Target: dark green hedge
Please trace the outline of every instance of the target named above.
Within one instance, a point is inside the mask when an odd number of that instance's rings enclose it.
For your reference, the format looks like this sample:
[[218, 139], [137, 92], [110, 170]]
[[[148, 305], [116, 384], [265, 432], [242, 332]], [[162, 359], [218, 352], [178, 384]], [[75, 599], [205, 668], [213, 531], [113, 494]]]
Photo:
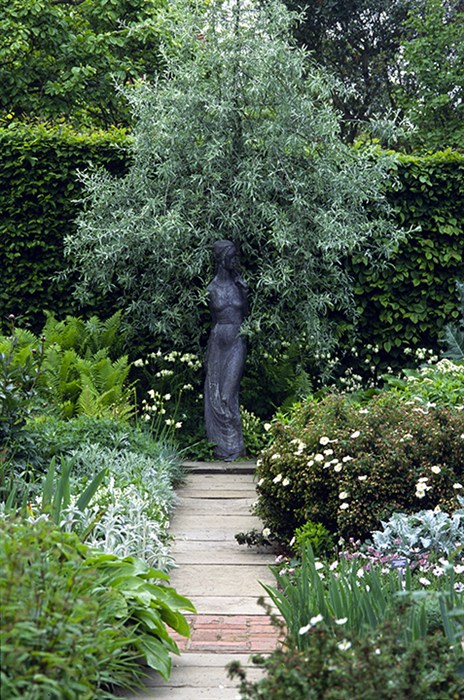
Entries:
[[[123, 174], [130, 162], [128, 134], [121, 130], [77, 134], [65, 127], [13, 125], [0, 130], [0, 307], [2, 322], [12, 312], [37, 331], [42, 327], [44, 309], [53, 310], [57, 316], [81, 311], [71, 295], [72, 280], [58, 282], [54, 277], [64, 268], [62, 240], [73, 228], [73, 222], [81, 205], [75, 201], [82, 194], [77, 172], [91, 165], [103, 165], [113, 174]], [[360, 345], [377, 344], [389, 359], [400, 357], [405, 347], [434, 346], [445, 324], [459, 317], [459, 302], [455, 284], [457, 278], [464, 278], [464, 236], [463, 227], [464, 205], [464, 155], [449, 151], [423, 157], [399, 156], [397, 177], [400, 185], [390, 193], [400, 223], [405, 229], [421, 227], [409, 234], [384, 269], [374, 269], [360, 255], [349, 262], [354, 280], [360, 316], [359, 322]], [[105, 317], [118, 306], [115, 302], [91, 309]]]
[[21, 325], [30, 325], [36, 332], [42, 327], [44, 319], [43, 309], [53, 310], [57, 316], [80, 311], [71, 295], [72, 279], [65, 283], [54, 280], [55, 275], [64, 268], [62, 237], [71, 230], [80, 205], [75, 200], [81, 196], [82, 188], [77, 175], [78, 170], [85, 170], [91, 165], [104, 165], [111, 173], [123, 173], [128, 163], [128, 138], [124, 131], [115, 129], [108, 132], [76, 133], [65, 127], [30, 126], [13, 124], [9, 127], [0, 129], [0, 308], [2, 325], [5, 329], [5, 318], [12, 313], [21, 318]]
[[397, 251], [383, 268], [373, 269], [363, 257], [356, 257], [349, 263], [356, 283], [355, 290], [358, 299], [360, 346], [375, 344], [380, 348], [380, 355], [389, 356], [390, 364], [396, 358], [400, 361], [405, 347], [437, 347], [437, 341], [445, 324], [459, 317], [459, 298], [455, 281], [464, 277], [464, 154], [447, 151], [419, 157], [400, 155], [397, 167], [398, 184], [389, 196], [394, 205], [399, 223], [405, 230], [414, 229], [398, 247]]

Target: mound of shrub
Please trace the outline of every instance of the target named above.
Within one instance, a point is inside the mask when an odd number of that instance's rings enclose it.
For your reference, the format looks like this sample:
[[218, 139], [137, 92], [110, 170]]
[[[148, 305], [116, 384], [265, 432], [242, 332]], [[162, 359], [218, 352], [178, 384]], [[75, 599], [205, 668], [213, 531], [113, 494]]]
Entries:
[[316, 626], [308, 633], [308, 648], [303, 651], [293, 648], [278, 648], [268, 657], [253, 657], [253, 662], [265, 671], [264, 677], [257, 681], [248, 680], [244, 669], [238, 663], [230, 666], [230, 676], [240, 679], [240, 699], [245, 700], [257, 700], [262, 697], [277, 700], [350, 700], [355, 697], [370, 700], [434, 700], [438, 698], [459, 699], [464, 689], [463, 680], [456, 674], [456, 663], [449, 652], [449, 643], [442, 635], [438, 634], [406, 643], [398, 640], [398, 627], [385, 623], [379, 633], [372, 633], [361, 636], [348, 636], [341, 629], [336, 637], [322, 626]]
[[296, 530], [309, 520], [322, 524], [330, 531], [346, 537], [365, 538], [394, 512], [412, 513], [425, 508], [433, 509], [438, 506], [446, 512], [453, 512], [459, 505], [457, 498], [463, 485], [464, 457], [464, 412], [442, 407], [426, 407], [421, 403], [403, 400], [400, 395], [385, 391], [364, 405], [353, 403], [347, 395], [331, 394], [320, 401], [310, 398], [295, 406], [290, 414], [272, 425], [273, 444], [263, 452], [257, 468], [257, 489], [259, 495], [255, 512], [278, 539], [289, 542]]
[[2, 615], [1, 686], [5, 698], [26, 698], [33, 700], [71, 698], [82, 700], [114, 697], [109, 691], [110, 684], [131, 684], [136, 677], [135, 653], [131, 646], [133, 642], [133, 631], [116, 623], [117, 600], [101, 586], [101, 574], [86, 567], [75, 536], [61, 533], [44, 520], [33, 525], [4, 519], [1, 523], [2, 543], [0, 550]]
[[2, 603], [1, 685], [2, 697], [41, 700], [48, 698], [59, 700], [86, 700], [114, 698], [111, 688], [115, 686], [135, 687], [144, 672], [140, 659], [168, 679], [171, 669], [170, 653], [178, 653], [178, 647], [168, 631], [168, 626], [181, 635], [188, 636], [189, 626], [181, 610], [195, 611], [192, 603], [166, 584], [170, 580], [167, 575], [132, 557], [121, 558], [93, 550], [81, 543], [75, 534], [62, 532], [43, 516], [37, 520], [18, 520], [8, 517], [0, 519], [0, 592]]

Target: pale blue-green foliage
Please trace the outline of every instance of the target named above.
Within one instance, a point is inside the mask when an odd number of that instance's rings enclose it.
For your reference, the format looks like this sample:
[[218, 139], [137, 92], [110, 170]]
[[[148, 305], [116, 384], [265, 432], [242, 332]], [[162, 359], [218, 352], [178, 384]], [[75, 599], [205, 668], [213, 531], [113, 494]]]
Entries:
[[325, 316], [330, 309], [353, 309], [349, 281], [339, 261], [357, 245], [371, 258], [395, 242], [395, 232], [384, 217], [386, 206], [382, 190], [392, 162], [369, 148], [354, 150], [344, 145], [339, 136], [339, 118], [331, 106], [335, 83], [317, 68], [306, 52], [293, 46], [290, 30], [294, 18], [278, 0], [261, 4], [238, 0], [212, 3], [198, 15], [183, 7], [183, 23], [173, 28], [179, 52], [166, 55], [168, 80], [141, 84], [127, 93], [135, 114], [133, 137], [133, 165], [123, 179], [100, 172], [85, 176], [86, 202], [77, 233], [67, 238], [66, 249], [81, 277], [77, 292], [83, 300], [96, 294], [117, 292], [122, 300], [126, 324], [160, 336], [179, 346], [195, 347], [209, 316], [205, 288], [212, 274], [212, 241], [225, 238], [234, 240], [240, 247], [243, 274], [251, 286], [251, 312], [244, 331], [257, 342], [278, 344], [284, 337], [305, 336], [310, 343], [329, 343], [332, 334]]
[[444, 354], [445, 357], [456, 362], [464, 362], [464, 283], [458, 281], [457, 285], [461, 299], [461, 319], [455, 324], [450, 324], [445, 327], [443, 341], [446, 347], [446, 350]]
[[79, 494], [87, 482], [94, 478], [102, 469], [106, 470], [106, 477], [89, 505], [82, 512], [75, 498], [62, 513], [61, 526], [68, 531], [76, 531], [85, 537], [85, 541], [89, 545], [118, 556], [137, 556], [151, 565], [166, 570], [174, 564], [169, 552], [169, 519], [174, 503], [174, 493], [172, 485], [173, 465], [168, 458], [161, 455], [157, 458], [139, 454], [126, 449], [109, 449], [96, 444], [86, 444], [73, 452], [74, 465], [71, 494]]
[[[374, 546], [384, 554], [400, 554], [409, 557], [416, 550], [433, 553], [439, 556], [448, 556], [456, 550], [458, 546], [464, 547], [464, 508], [460, 508], [451, 515], [444, 512], [431, 510], [423, 510], [413, 514], [395, 513], [386, 521], [381, 521], [383, 529], [372, 532], [372, 539]], [[464, 506], [464, 500], [460, 500]]]

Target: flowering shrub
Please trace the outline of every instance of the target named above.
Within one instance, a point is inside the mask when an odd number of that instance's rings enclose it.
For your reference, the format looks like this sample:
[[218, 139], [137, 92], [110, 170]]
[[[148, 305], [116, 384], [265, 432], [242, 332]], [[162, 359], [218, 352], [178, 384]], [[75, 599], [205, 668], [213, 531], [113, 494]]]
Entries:
[[140, 409], [139, 414], [140, 418], [151, 431], [155, 439], [172, 439], [182, 449], [184, 456], [199, 459], [204, 457], [212, 458], [212, 447], [207, 440], [203, 417], [203, 376], [201, 359], [196, 354], [174, 351], [165, 354], [159, 349], [145, 357], [136, 359], [132, 366], [137, 373]]
[[416, 370], [410, 369], [403, 370], [404, 378], [393, 377], [389, 376], [385, 377], [388, 385], [402, 397], [415, 402], [419, 405], [432, 406], [455, 406], [461, 410], [464, 408], [464, 364], [455, 363], [449, 359], [442, 359], [435, 363], [429, 363]]
[[278, 648], [268, 656], [254, 656], [252, 662], [265, 671], [258, 681], [247, 680], [247, 671], [237, 663], [229, 665], [229, 675], [240, 680], [240, 699], [245, 700], [258, 700], [262, 698], [277, 700], [349, 700], [356, 698], [372, 700], [435, 700], [439, 698], [453, 700], [462, 697], [463, 681], [456, 671], [456, 663], [449, 651], [449, 643], [440, 633], [406, 643], [397, 638], [401, 628], [401, 622], [397, 624], [385, 623], [377, 632], [370, 632], [363, 635], [347, 635], [341, 627], [335, 635], [319, 624], [308, 631], [308, 650], [301, 651], [293, 647]]
[[283, 541], [290, 541], [296, 529], [309, 520], [321, 523], [331, 531], [346, 537], [364, 538], [394, 512], [412, 513], [420, 509], [440, 507], [449, 513], [459, 507], [457, 496], [463, 485], [464, 449], [464, 412], [442, 408], [430, 408], [407, 403], [391, 393], [383, 393], [363, 406], [352, 403], [347, 396], [332, 394], [318, 402], [310, 398], [296, 406], [286, 420], [275, 422], [271, 429], [273, 444], [262, 453], [257, 469], [258, 500], [254, 510], [268, 528]]

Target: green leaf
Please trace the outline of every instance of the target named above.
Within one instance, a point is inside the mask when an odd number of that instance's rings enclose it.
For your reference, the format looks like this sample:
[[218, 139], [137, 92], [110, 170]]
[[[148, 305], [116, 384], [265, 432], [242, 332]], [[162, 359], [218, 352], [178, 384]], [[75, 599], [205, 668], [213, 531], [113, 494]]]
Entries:
[[169, 653], [163, 643], [145, 634], [142, 634], [137, 637], [135, 644], [137, 649], [142, 655], [147, 665], [157, 671], [167, 680], [170, 678], [172, 663]]

